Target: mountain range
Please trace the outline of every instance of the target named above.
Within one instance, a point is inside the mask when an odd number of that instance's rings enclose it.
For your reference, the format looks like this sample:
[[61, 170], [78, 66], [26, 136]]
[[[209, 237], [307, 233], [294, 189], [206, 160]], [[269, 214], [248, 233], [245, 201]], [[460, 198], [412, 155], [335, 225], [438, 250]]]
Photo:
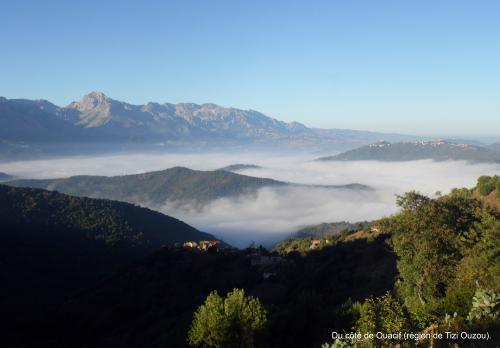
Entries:
[[341, 153], [337, 155], [318, 158], [321, 161], [348, 161], [367, 160], [390, 161], [407, 161], [429, 159], [436, 161], [457, 160], [464, 160], [476, 163], [500, 163], [500, 153], [489, 148], [468, 144], [459, 144], [440, 140], [434, 141], [426, 141], [410, 142], [392, 143], [384, 141], [378, 142]]
[[289, 183], [266, 178], [260, 178], [237, 174], [225, 170], [205, 171], [199, 171], [181, 167], [175, 167], [166, 170], [133, 175], [116, 176], [112, 177], [98, 176], [76, 176], [61, 179], [25, 180], [15, 180], [6, 183], [10, 186], [39, 188], [53, 190], [72, 195], [89, 197], [110, 199], [151, 206], [163, 205], [168, 201], [202, 204], [222, 197], [234, 197], [244, 194], [254, 194], [260, 189], [266, 187], [291, 187], [295, 186], [318, 187], [336, 189], [369, 190], [368, 186], [355, 183], [346, 185], [312, 186]]
[[62, 142], [91, 144], [100, 143], [115, 143], [119, 142], [147, 144], [155, 143], [168, 146], [202, 144], [245, 144], [264, 145], [275, 144], [288, 147], [312, 149], [316, 148], [341, 150], [352, 148], [382, 139], [393, 141], [401, 141], [416, 140], [416, 137], [402, 135], [350, 130], [309, 128], [298, 122], [286, 123], [267, 116], [257, 111], [223, 107], [213, 104], [180, 103], [176, 104], [151, 102], [143, 105], [135, 105], [110, 98], [100, 92], [92, 92], [64, 107], [57, 106], [45, 100], [7, 99], [0, 96], [0, 148], [5, 152], [22, 152], [22, 148], [30, 145]]

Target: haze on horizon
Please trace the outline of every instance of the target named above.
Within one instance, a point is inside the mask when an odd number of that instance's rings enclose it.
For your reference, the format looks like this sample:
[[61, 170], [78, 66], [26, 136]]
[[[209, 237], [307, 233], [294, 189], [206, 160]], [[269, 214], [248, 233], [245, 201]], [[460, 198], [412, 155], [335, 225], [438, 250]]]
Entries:
[[429, 136], [497, 136], [500, 129], [500, 68], [500, 24], [497, 17], [500, 7], [497, 1], [456, 2], [448, 0], [437, 3], [429, 0], [409, 3], [396, 1], [355, 2], [325, 1], [304, 2], [264, 1], [244, 2], [222, 1], [214, 3], [187, 1], [129, 3], [88, 1], [68, 4], [62, 1], [39, 2], [31, 0], [23, 3], [6, 2], [0, 13], [0, 30], [4, 33], [0, 61], [0, 95], [10, 98], [46, 99], [59, 105], [66, 105], [92, 90], [101, 90], [112, 98], [140, 105], [149, 101], [211, 103], [244, 109], [253, 109], [283, 121], [298, 121], [310, 127], [355, 129]]

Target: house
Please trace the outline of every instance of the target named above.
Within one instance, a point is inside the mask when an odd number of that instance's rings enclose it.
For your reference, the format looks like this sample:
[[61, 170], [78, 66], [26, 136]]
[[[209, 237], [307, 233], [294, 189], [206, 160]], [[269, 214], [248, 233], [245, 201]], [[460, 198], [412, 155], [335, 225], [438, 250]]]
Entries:
[[310, 245], [310, 250], [314, 250], [319, 248], [321, 243], [321, 240], [311, 240]]
[[217, 240], [212, 240], [208, 241], [200, 241], [199, 244], [199, 249], [202, 250], [207, 250], [211, 248], [217, 247], [221, 242]]
[[189, 242], [185, 242], [183, 245], [184, 248], [188, 248], [190, 249], [195, 248], [199, 245], [195, 242], [193, 241], [187, 241]]

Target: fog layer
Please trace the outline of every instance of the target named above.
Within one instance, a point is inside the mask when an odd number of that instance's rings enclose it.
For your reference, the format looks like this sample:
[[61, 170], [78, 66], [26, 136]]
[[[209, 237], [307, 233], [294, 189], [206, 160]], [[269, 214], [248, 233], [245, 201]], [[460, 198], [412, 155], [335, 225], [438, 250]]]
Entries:
[[314, 162], [310, 156], [278, 156], [258, 154], [169, 154], [165, 155], [151, 154], [131, 154], [125, 155], [90, 157], [78, 157], [5, 163], [0, 163], [0, 172], [27, 178], [51, 178], [85, 174], [90, 175], [116, 175], [133, 174], [179, 166], [202, 170], [211, 170], [237, 163], [257, 164], [263, 169], [248, 169], [238, 173], [304, 184], [327, 185], [339, 185], [358, 182], [375, 188], [372, 192], [299, 187], [273, 189], [263, 188], [255, 195], [212, 201], [200, 210], [188, 205], [180, 206], [174, 202], [166, 202], [162, 207], [145, 205], [181, 219], [203, 231], [210, 232], [238, 246], [244, 246], [252, 242], [269, 244], [304, 226], [323, 222], [372, 220], [397, 211], [394, 196], [413, 189], [432, 196], [437, 190], [445, 193], [455, 187], [473, 187], [479, 175], [500, 174], [500, 164], [469, 164], [463, 161], [443, 162], [424, 161], [400, 162], [357, 161], [351, 162]]

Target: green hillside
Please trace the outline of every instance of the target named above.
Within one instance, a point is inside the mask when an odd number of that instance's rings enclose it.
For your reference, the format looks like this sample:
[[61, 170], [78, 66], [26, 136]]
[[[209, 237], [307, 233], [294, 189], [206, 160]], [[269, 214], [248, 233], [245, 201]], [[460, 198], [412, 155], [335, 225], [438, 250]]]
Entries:
[[[24, 320], [33, 320], [33, 316], [44, 315], [46, 309], [56, 303], [60, 303], [70, 293], [94, 284], [103, 277], [125, 267], [164, 245], [179, 241], [207, 239], [215, 239], [211, 235], [201, 232], [178, 220], [153, 211], [126, 203], [68, 196], [60, 193], [28, 188], [16, 188], [0, 185], [0, 285], [0, 307], [4, 316], [15, 324], [23, 325]], [[0, 336], [11, 334], [0, 330]]]
[[[235, 288], [244, 289], [247, 294], [259, 299], [267, 311], [267, 325], [262, 337], [252, 343], [255, 348], [285, 347], [316, 348], [332, 340], [331, 332], [395, 332], [418, 333], [434, 331], [489, 333], [490, 340], [475, 341], [450, 338], [438, 341], [440, 347], [497, 347], [500, 324], [500, 244], [500, 215], [489, 203], [500, 200], [496, 195], [497, 177], [481, 177], [476, 188], [452, 190], [449, 194], [431, 198], [412, 191], [397, 197], [399, 212], [374, 222], [368, 229], [340, 232], [316, 249], [311, 248], [311, 237], [290, 239], [277, 246], [278, 255], [259, 248], [204, 253], [183, 248], [163, 248], [136, 263], [74, 293], [61, 306], [39, 313], [34, 305], [41, 294], [50, 293], [101, 268], [103, 263], [95, 263], [96, 255], [109, 255], [92, 248], [91, 257], [84, 257], [82, 244], [61, 238], [73, 229], [62, 228], [57, 239], [43, 244], [47, 232], [43, 228], [45, 221], [55, 221], [46, 208], [38, 214], [20, 214], [22, 221], [40, 226], [32, 237], [36, 244], [32, 244], [29, 238], [1, 246], [0, 255], [2, 282], [0, 297], [5, 320], [0, 325], [1, 343], [15, 343], [15, 347], [189, 347], [186, 338], [195, 311], [214, 289], [223, 295]], [[416, 342], [394, 338], [373, 338], [357, 342], [357, 347], [413, 347]], [[31, 199], [30, 195], [1, 216], [3, 221], [18, 211], [36, 212], [46, 199]], [[11, 286], [22, 280], [30, 285], [23, 291], [13, 291]], [[108, 243], [101, 239], [103, 246], [120, 246], [113, 237]], [[334, 347], [354, 347], [354, 343], [345, 340]], [[67, 196], [38, 190], [26, 190], [50, 195]], [[254, 263], [253, 260], [270, 261], [277, 259], [276, 263]], [[217, 321], [217, 312], [206, 320]], [[55, 281], [52, 273], [65, 276]], [[7, 234], [22, 236], [23, 230]], [[432, 346], [425, 339], [419, 346]], [[106, 219], [107, 226], [118, 220]], [[86, 221], [84, 216], [76, 215], [78, 220]], [[72, 266], [75, 262], [82, 265], [79, 269]], [[62, 200], [66, 207], [72, 201]], [[233, 331], [236, 340], [239, 332]]]
[[340, 233], [344, 231], [355, 231], [363, 229], [370, 225], [368, 221], [354, 223], [350, 223], [345, 221], [340, 222], [326, 223], [322, 223], [317, 225], [309, 226], [302, 228], [298, 231], [293, 234], [294, 237], [302, 238], [306, 237], [319, 238], [324, 238], [329, 236], [333, 236]]
[[390, 143], [383, 141], [355, 149], [333, 156], [319, 158], [320, 161], [347, 161], [366, 160], [389, 161], [407, 161], [429, 159], [437, 161], [456, 160], [463, 160], [478, 163], [500, 163], [500, 153], [491, 149], [467, 144], [458, 144], [441, 141], [425, 141], [409, 143]]
[[181, 167], [176, 167], [165, 170], [134, 175], [108, 177], [100, 176], [76, 176], [64, 179], [34, 180], [17, 180], [8, 183], [13, 186], [32, 187], [54, 190], [71, 195], [111, 199], [135, 203], [152, 204], [163, 204], [167, 201], [190, 201], [205, 202], [219, 198], [254, 192], [258, 189], [267, 186], [282, 186], [284, 183], [270, 179], [257, 178], [235, 174], [230, 172], [221, 170], [213, 171], [197, 171]]
[[[34, 180], [17, 180], [9, 182], [8, 185], [19, 187], [30, 187], [54, 190], [71, 195], [110, 199], [148, 205], [160, 205], [168, 201], [174, 201], [204, 203], [218, 198], [238, 196], [242, 194], [255, 193], [259, 188], [267, 187], [306, 186], [282, 182], [271, 179], [246, 176], [224, 170], [208, 171], [198, 171], [180, 167], [176, 167], [165, 170], [134, 175], [108, 177], [100, 176], [78, 176], [62, 179]], [[360, 184], [351, 184], [335, 186], [320, 186], [326, 188], [342, 188], [358, 190], [369, 189], [365, 186]]]
[[[75, 197], [51, 191], [26, 188], [17, 188], [0, 185], [0, 217], [3, 225], [17, 227], [30, 231], [36, 229], [45, 229], [56, 232], [61, 231], [71, 231], [76, 239], [86, 240], [101, 241], [110, 246], [119, 245], [127, 245], [131, 247], [157, 248], [164, 244], [180, 241], [214, 238], [176, 219], [151, 210], [126, 203], [107, 200]], [[70, 238], [70, 232], [65, 232], [65, 238]], [[2, 235], [6, 235], [5, 229]]]

